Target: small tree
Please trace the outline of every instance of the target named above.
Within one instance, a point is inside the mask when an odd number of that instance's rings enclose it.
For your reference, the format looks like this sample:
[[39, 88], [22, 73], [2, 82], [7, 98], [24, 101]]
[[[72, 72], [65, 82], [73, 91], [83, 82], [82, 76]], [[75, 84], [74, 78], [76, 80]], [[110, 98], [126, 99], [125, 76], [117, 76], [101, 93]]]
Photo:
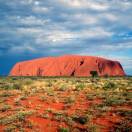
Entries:
[[93, 77], [97, 77], [98, 76], [98, 72], [96, 71], [90, 71], [91, 76]]
[[104, 77], [106, 77], [106, 78], [110, 76], [107, 74], [105, 74]]

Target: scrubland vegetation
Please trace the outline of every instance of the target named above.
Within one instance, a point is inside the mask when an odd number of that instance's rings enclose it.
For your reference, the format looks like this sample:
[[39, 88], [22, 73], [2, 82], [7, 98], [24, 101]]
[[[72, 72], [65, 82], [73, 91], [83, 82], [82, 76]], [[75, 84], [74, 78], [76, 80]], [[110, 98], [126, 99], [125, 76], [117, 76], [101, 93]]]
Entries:
[[22, 132], [83, 132], [130, 132], [132, 131], [132, 79], [131, 77], [107, 77], [101, 78], [97, 77], [93, 78], [68, 78], [64, 77], [60, 78], [56, 77], [49, 78], [43, 77], [4, 77], [0, 79], [0, 131], [9, 132], [13, 132], [17, 131]]

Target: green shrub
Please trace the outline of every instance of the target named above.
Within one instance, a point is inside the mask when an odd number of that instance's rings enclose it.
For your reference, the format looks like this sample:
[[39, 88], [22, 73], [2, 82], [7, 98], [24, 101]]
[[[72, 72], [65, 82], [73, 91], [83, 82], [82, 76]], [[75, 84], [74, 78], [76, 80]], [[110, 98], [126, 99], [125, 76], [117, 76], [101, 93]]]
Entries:
[[118, 114], [123, 117], [132, 117], [132, 111], [130, 110], [118, 110], [117, 113]]
[[61, 91], [66, 91], [67, 89], [66, 85], [62, 85], [59, 89]]
[[16, 83], [14, 84], [13, 85], [13, 89], [20, 89], [20, 84]]
[[12, 84], [3, 84], [1, 87], [1, 89], [8, 90], [13, 89], [13, 88]]
[[66, 98], [66, 103], [74, 103], [75, 101], [75, 96], [71, 96]]
[[3, 105], [0, 109], [1, 112], [4, 112], [12, 108], [11, 107], [10, 105]]
[[126, 120], [122, 121], [118, 123], [115, 124], [114, 129], [115, 132], [132, 132], [132, 129], [130, 125], [129, 126], [130, 122], [128, 121], [124, 121]]
[[87, 130], [87, 132], [101, 132], [100, 129], [101, 128], [97, 125], [93, 124], [89, 124]]
[[7, 126], [4, 130], [4, 132], [14, 132], [16, 130], [16, 126], [12, 125]]
[[69, 129], [67, 128], [61, 127], [60, 129], [59, 127], [59, 132], [69, 132]]
[[120, 98], [116, 96], [110, 96], [109, 98], [108, 96], [104, 102], [105, 105], [107, 106], [120, 105], [121, 105], [126, 102], [123, 98]]
[[0, 97], [9, 97], [13, 95], [9, 92], [7, 91], [3, 92], [1, 95], [0, 93]]
[[82, 83], [80, 83], [76, 85], [76, 90], [79, 91], [84, 89], [85, 87], [86, 86]]
[[88, 100], [92, 100], [96, 98], [96, 95], [94, 94], [87, 94], [86, 97]]
[[41, 97], [40, 95], [40, 100], [44, 102], [45, 101], [47, 101], [47, 97], [43, 95]]
[[94, 77], [98, 77], [98, 72], [96, 71], [90, 71], [91, 76]]
[[40, 115], [40, 117], [46, 119], [50, 118], [49, 114], [46, 114], [44, 113]]
[[78, 116], [80, 117], [77, 116], [72, 118], [74, 119], [73, 120], [81, 124], [86, 124], [88, 120], [87, 117]]
[[105, 89], [111, 89], [116, 87], [115, 83], [111, 82], [106, 82], [103, 87]]
[[17, 121], [25, 121], [25, 117], [30, 115], [34, 112], [32, 111], [19, 111], [19, 112], [13, 115], [2, 118], [0, 118], [0, 124], [5, 125], [10, 124]]

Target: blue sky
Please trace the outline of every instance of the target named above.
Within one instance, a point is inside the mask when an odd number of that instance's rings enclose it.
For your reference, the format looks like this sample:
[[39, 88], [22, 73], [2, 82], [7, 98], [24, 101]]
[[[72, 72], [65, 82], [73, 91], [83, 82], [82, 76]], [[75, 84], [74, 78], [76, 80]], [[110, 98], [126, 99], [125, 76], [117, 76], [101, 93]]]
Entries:
[[56, 56], [66, 54], [94, 55], [112, 59], [120, 61], [127, 74], [132, 75], [132, 0], [0, 0], [0, 75], [7, 75], [12, 67], [16, 62], [46, 56]]

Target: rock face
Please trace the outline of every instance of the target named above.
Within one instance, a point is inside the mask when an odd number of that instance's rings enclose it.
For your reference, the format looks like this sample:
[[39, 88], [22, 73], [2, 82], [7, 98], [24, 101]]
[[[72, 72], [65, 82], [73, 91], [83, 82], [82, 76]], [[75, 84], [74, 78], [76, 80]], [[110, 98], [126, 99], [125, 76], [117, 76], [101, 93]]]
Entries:
[[120, 63], [119, 62], [106, 59], [98, 57], [91, 56], [87, 56], [69, 55], [63, 55], [65, 56], [53, 57], [48, 57], [36, 59], [28, 61], [20, 62], [15, 65], [12, 69], [10, 73], [10, 76], [91, 76], [90, 72], [93, 71], [97, 71], [98, 75], [101, 76], [106, 76], [104, 75], [113, 76], [124, 76], [125, 74], [125, 73]]

